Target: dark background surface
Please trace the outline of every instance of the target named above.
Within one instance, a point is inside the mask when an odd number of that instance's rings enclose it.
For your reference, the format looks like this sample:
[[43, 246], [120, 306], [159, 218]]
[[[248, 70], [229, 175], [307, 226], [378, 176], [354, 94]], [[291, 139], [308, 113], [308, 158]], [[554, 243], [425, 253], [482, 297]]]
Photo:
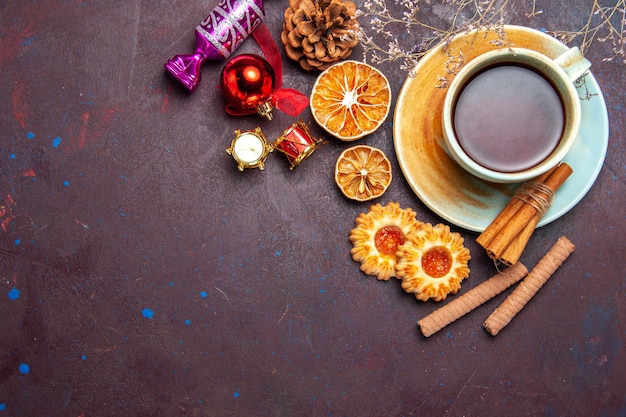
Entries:
[[[482, 328], [482, 322], [505, 297], [504, 293], [428, 339], [420, 335], [415, 322], [442, 304], [420, 302], [402, 291], [397, 281], [379, 282], [362, 274], [350, 256], [348, 234], [356, 216], [370, 205], [346, 200], [334, 184], [333, 171], [337, 155], [349, 145], [327, 137], [316, 126], [308, 109], [300, 116], [326, 144], [292, 172], [280, 153], [269, 155], [265, 170], [238, 171], [226, 151], [235, 130], [261, 126], [268, 138], [275, 138], [296, 119], [276, 111], [272, 122], [255, 117], [227, 117], [217, 85], [223, 62], [205, 64], [199, 90], [189, 95], [162, 69], [167, 58], [193, 50], [193, 29], [216, 3], [201, 1], [40, 1], [4, 0], [0, 8], [0, 417], [35, 416], [504, 416], [626, 416], [626, 270], [624, 264], [624, 63], [602, 61], [611, 46], [597, 42], [586, 52], [606, 100], [610, 124], [609, 150], [601, 173], [587, 196], [564, 217], [536, 231], [521, 261], [532, 267], [559, 237], [565, 235], [578, 246], [575, 252], [510, 325], [494, 338]], [[415, 210], [422, 221], [441, 222], [410, 190], [395, 159], [391, 115], [382, 128], [360, 142], [380, 148], [392, 159], [395, 176], [390, 188], [378, 202], [396, 201]], [[543, 3], [544, 13], [530, 20], [519, 6], [508, 13], [507, 21], [539, 28], [577, 28], [586, 22], [592, 1]], [[461, 294], [495, 273], [494, 265], [474, 241], [476, 233], [461, 231], [472, 254], [470, 279], [464, 282]], [[283, 85], [309, 94], [316, 75], [285, 60]], [[265, 23], [278, 41], [285, 2], [267, 0]], [[395, 98], [407, 74], [395, 62], [378, 66], [389, 77]], [[249, 38], [236, 53], [260, 53], [258, 45]]]

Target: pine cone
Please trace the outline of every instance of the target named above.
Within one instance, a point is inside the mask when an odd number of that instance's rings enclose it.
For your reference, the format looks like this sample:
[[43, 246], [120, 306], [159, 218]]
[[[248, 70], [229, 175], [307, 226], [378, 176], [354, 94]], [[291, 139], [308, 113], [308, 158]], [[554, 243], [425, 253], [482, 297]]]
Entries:
[[284, 10], [284, 20], [281, 41], [285, 47], [287, 56], [296, 61], [306, 70], [324, 70], [333, 63], [349, 56], [359, 41], [358, 34], [360, 27], [355, 16], [357, 10], [355, 4], [348, 0], [290, 0], [290, 5]]

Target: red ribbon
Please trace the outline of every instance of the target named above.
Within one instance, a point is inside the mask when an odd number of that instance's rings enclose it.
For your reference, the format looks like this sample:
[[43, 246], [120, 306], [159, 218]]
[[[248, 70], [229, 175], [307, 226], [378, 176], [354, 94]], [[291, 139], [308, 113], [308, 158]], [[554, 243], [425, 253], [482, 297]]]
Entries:
[[[271, 104], [276, 108], [291, 116], [296, 117], [309, 105], [309, 98], [297, 90], [289, 88], [282, 88], [282, 58], [278, 46], [266, 25], [262, 22], [252, 33], [252, 34], [275, 73], [275, 88], [270, 99]], [[226, 108], [226, 112], [231, 115], [238, 116], [247, 115], [256, 113], [256, 109], [237, 109], [229, 105]]]

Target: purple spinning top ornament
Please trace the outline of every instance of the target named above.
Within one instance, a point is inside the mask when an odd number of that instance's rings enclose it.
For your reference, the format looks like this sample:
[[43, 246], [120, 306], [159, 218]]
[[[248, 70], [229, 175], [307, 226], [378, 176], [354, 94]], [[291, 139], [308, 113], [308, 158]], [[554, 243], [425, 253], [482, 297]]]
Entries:
[[220, 0], [218, 4], [211, 12], [195, 29], [196, 50], [194, 54], [176, 55], [165, 64], [165, 68], [189, 90], [193, 92], [200, 81], [202, 64], [206, 59], [217, 60], [223, 60], [229, 57], [241, 44], [261, 23], [265, 15], [263, 0]]

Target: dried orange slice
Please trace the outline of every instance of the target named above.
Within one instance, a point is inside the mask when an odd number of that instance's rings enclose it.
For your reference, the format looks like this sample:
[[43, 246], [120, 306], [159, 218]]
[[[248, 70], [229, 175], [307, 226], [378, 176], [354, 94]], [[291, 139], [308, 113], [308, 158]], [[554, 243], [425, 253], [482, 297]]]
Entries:
[[366, 145], [357, 145], [343, 151], [338, 158], [335, 167], [335, 181], [338, 186], [346, 197], [359, 201], [364, 201], [371, 200], [380, 196], [385, 192], [392, 180], [392, 171], [390, 161], [382, 151], [376, 148]]
[[353, 141], [373, 132], [380, 127], [388, 115], [391, 105], [391, 91], [388, 80], [384, 74], [369, 64], [348, 60], [333, 65], [322, 72], [318, 77], [312, 89], [310, 104], [313, 116], [317, 123], [330, 134], [344, 141]]

